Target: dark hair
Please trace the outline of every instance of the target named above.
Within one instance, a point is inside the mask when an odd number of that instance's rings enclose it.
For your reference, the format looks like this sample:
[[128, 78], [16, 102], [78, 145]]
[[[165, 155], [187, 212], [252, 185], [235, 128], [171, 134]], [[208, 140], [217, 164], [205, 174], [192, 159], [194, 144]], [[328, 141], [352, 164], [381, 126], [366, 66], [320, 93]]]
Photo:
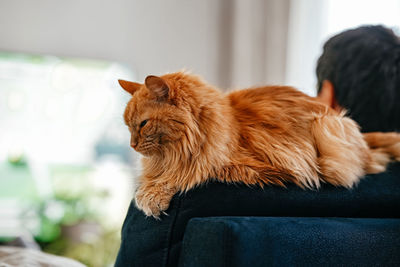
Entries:
[[324, 80], [330, 80], [334, 87], [336, 100], [340, 106], [348, 110], [348, 114], [360, 125], [363, 132], [380, 131], [400, 131], [400, 38], [390, 29], [380, 26], [363, 26], [358, 28], [345, 31], [331, 38], [325, 43], [322, 54], [318, 60], [316, 72], [318, 80], [318, 92]]

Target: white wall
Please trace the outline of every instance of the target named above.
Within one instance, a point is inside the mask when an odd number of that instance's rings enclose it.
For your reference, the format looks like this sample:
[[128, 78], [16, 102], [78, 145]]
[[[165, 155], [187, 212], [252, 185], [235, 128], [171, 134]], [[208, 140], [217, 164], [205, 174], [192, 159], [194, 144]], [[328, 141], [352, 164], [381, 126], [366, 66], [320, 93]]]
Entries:
[[232, 0], [234, 9], [232, 23], [233, 32], [232, 37], [232, 57], [230, 61], [231, 69], [230, 85], [237, 88], [242, 88], [254, 85], [279, 84], [283, 84], [285, 80], [287, 39], [288, 21], [290, 2], [289, 0]]
[[209, 81], [219, 85], [224, 83], [220, 78], [223, 67], [218, 63], [222, 48], [220, 44], [220, 39], [223, 34], [220, 22], [220, 13], [225, 11], [220, 6], [225, 1], [203, 0], [98, 0], [0, 0], [0, 50], [102, 59], [114, 60], [128, 64], [136, 73], [139, 80], [143, 80], [147, 74], [159, 74], [170, 71], [186, 68], [202, 75]]

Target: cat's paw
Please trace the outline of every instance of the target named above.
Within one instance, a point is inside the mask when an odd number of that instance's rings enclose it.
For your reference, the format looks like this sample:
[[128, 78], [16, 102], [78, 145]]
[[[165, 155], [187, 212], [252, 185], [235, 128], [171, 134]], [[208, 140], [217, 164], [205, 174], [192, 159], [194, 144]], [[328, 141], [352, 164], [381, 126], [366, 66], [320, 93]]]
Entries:
[[173, 195], [174, 194], [170, 190], [166, 190], [161, 187], [152, 186], [154, 187], [141, 188], [140, 187], [136, 193], [135, 198], [136, 206], [146, 214], [146, 216], [151, 216], [159, 220], [161, 214], [166, 212], [164, 212], [168, 208]]

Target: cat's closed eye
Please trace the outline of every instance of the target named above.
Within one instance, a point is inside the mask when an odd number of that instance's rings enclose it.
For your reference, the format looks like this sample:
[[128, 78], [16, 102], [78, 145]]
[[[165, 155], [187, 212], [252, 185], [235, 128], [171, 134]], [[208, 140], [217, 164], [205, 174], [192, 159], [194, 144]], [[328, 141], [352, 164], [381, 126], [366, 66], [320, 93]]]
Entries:
[[139, 127], [141, 128], [145, 126], [147, 124], [148, 120], [146, 120], [148, 119], [144, 120], [141, 122]]

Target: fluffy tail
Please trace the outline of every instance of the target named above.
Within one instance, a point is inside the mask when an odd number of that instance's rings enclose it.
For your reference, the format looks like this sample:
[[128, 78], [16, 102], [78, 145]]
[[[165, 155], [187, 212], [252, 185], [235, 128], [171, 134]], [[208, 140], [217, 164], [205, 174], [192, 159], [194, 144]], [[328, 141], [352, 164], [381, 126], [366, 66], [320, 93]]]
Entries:
[[390, 133], [375, 132], [370, 133], [364, 133], [363, 135], [365, 140], [370, 148], [371, 154], [371, 161], [367, 169], [367, 173], [377, 173], [385, 171], [388, 163], [395, 161], [400, 161], [400, 133], [388, 132]]

